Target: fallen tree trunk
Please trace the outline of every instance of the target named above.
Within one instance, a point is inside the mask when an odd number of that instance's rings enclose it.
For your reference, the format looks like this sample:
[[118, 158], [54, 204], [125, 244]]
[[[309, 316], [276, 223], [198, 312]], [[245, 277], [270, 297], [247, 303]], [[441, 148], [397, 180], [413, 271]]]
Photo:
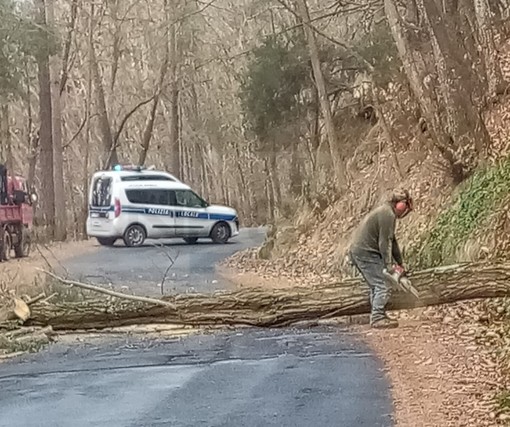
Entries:
[[[355, 278], [318, 286], [275, 289], [249, 288], [231, 291], [216, 292], [212, 294], [182, 294], [163, 298], [170, 304], [164, 305], [114, 297], [106, 299], [91, 299], [78, 302], [36, 303], [31, 306], [31, 318], [24, 324], [51, 326], [55, 329], [96, 329], [146, 323], [166, 323], [196, 325], [250, 325], [266, 327], [286, 326], [296, 322], [348, 315], [364, 314], [370, 311], [368, 287], [359, 279]], [[418, 301], [412, 294], [393, 293], [389, 309], [404, 309], [441, 304], [468, 299], [510, 296], [510, 264], [484, 264], [476, 263], [450, 266], [416, 272], [411, 278], [415, 287], [420, 291], [421, 297]]]

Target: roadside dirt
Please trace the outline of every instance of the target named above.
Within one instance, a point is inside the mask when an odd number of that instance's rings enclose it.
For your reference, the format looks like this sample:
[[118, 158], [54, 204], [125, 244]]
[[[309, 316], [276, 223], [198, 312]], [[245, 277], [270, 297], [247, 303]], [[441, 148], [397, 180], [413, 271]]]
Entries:
[[500, 373], [500, 367], [494, 357], [492, 349], [475, 338], [480, 325], [459, 320], [452, 324], [444, 324], [437, 320], [422, 315], [416, 320], [401, 320], [399, 329], [376, 332], [368, 327], [354, 327], [376, 351], [386, 365], [393, 388], [393, 395], [396, 412], [396, 427], [438, 427], [487, 426], [508, 425], [509, 414], [501, 412], [496, 401], [498, 394], [505, 389], [505, 383]]
[[6, 290], [14, 290], [16, 294], [35, 294], [43, 288], [44, 282], [44, 274], [37, 269], [59, 269], [59, 264], [64, 260], [85, 253], [92, 251], [98, 246], [95, 240], [88, 240], [59, 243], [55, 243], [48, 245], [33, 245], [31, 252], [29, 257], [20, 259], [13, 258], [6, 262], [0, 262], [0, 287]]

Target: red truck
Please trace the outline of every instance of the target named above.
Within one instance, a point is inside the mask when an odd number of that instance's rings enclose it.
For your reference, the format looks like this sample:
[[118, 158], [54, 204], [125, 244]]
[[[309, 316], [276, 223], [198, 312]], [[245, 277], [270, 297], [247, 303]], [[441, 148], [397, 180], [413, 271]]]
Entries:
[[12, 250], [17, 258], [29, 256], [31, 241], [31, 233], [33, 222], [33, 204], [36, 200], [35, 195], [29, 193], [26, 181], [23, 177], [17, 176], [9, 176], [5, 165], [0, 164], [0, 261], [5, 261], [11, 258]]

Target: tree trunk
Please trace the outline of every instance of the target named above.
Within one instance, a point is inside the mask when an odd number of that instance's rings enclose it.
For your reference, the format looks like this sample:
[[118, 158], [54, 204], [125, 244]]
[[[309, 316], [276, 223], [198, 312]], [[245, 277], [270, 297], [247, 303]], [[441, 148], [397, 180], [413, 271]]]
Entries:
[[88, 170], [90, 159], [90, 145], [91, 123], [92, 90], [94, 58], [93, 43], [94, 26], [95, 24], [94, 18], [95, 12], [94, 2], [90, 2], [89, 27], [88, 50], [88, 64], [87, 87], [86, 110], [86, 124], [85, 147], [85, 151], [82, 174], [84, 198], [82, 208], [82, 233], [85, 238], [87, 236], [86, 223], [88, 216], [88, 211], [89, 201], [88, 197], [89, 193], [89, 177]]
[[272, 142], [270, 145], [269, 162], [270, 160], [269, 167], [269, 173], [271, 177], [271, 181], [273, 190], [275, 206], [279, 206], [282, 202], [281, 189], [280, 177], [279, 170], [277, 162], [277, 150], [276, 143]]
[[[26, 134], [28, 150], [28, 161], [27, 184], [30, 191], [33, 190], [38, 153], [39, 145], [39, 134], [34, 132], [33, 125], [33, 119], [31, 99], [31, 87], [30, 76], [27, 62], [25, 62], [24, 67], [25, 90], [23, 94], [23, 99], [26, 105], [26, 113], [27, 119]], [[36, 213], [36, 204], [34, 207], [34, 216]]]
[[300, 196], [302, 192], [303, 175], [302, 171], [301, 152], [298, 145], [299, 137], [296, 137], [291, 145], [291, 160], [290, 183], [290, 192], [295, 198]]
[[478, 29], [479, 40], [483, 55], [488, 85], [489, 98], [493, 98], [505, 89], [505, 84], [500, 66], [499, 57], [494, 39], [493, 20], [491, 16], [492, 13], [490, 9], [489, 0], [474, 0]]
[[237, 168], [238, 183], [239, 187], [240, 197], [240, 201], [244, 211], [246, 212], [246, 207], [251, 216], [253, 211], [252, 202], [253, 202], [248, 185], [247, 184], [245, 174], [245, 170], [243, 169], [243, 165], [241, 161], [241, 155], [239, 147], [239, 142], [235, 140], [234, 145], [234, 149], [236, 157], [234, 163]]
[[110, 89], [110, 93], [113, 95], [118, 72], [119, 63], [121, 51], [122, 34], [121, 31], [123, 19], [119, 15], [119, 0], [113, 0], [108, 4], [114, 25], [113, 40], [112, 65], [111, 70]]
[[344, 180], [344, 176], [340, 169], [340, 164], [337, 153], [338, 149], [338, 141], [334, 124], [332, 111], [327, 92], [326, 84], [324, 78], [321, 68], [320, 58], [314, 31], [310, 26], [310, 17], [306, 0], [297, 0], [297, 4], [300, 16], [304, 24], [303, 26], [309, 49], [315, 83], [317, 87], [321, 107], [326, 129], [331, 157], [332, 162], [337, 185], [341, 187], [345, 184]]
[[485, 106], [488, 95], [488, 89], [487, 74], [483, 54], [480, 50], [480, 45], [478, 30], [478, 25], [474, 2], [473, 0], [459, 0], [458, 5], [459, 20], [461, 24], [460, 35], [466, 50], [467, 56], [466, 61], [471, 63], [474, 71], [477, 83], [473, 88], [473, 98], [478, 106]]
[[142, 147], [140, 152], [138, 161], [138, 165], [143, 166], [145, 163], [147, 156], [153, 131], [157, 108], [159, 101], [159, 95], [156, 95], [153, 101], [147, 122], [143, 133], [142, 140]]
[[[166, 46], [164, 59], [160, 69], [159, 77], [157, 82], [156, 91], [150, 112], [142, 138], [142, 148], [139, 155], [138, 165], [143, 166], [145, 163], [151, 140], [157, 111], [164, 82], [168, 67], [170, 50], [168, 44]], [[167, 31], [167, 37], [168, 35], [168, 29]]]
[[[53, 55], [50, 59], [51, 96], [52, 110], [52, 127], [53, 149], [54, 173], [55, 215], [55, 223], [54, 238], [58, 241], [63, 241], [66, 239], [67, 229], [65, 195], [63, 161], [62, 134], [61, 103], [60, 93], [61, 81], [60, 75], [61, 65], [58, 55]], [[54, 10], [54, 0], [46, 0], [47, 4], [47, 20], [50, 27], [55, 27]]]
[[[180, 178], [181, 164], [180, 165], [181, 153], [180, 147], [181, 149], [179, 130], [179, 99], [178, 62], [179, 62], [176, 35], [176, 24], [171, 22], [169, 30], [168, 40], [170, 55], [170, 68], [169, 72], [170, 84], [169, 94], [170, 100], [170, 148], [171, 152], [170, 157], [170, 173]], [[171, 10], [171, 19], [175, 20], [175, 16], [176, 8], [172, 1]]]
[[66, 38], [64, 44], [62, 66], [60, 85], [60, 96], [64, 92], [68, 80], [69, 66], [70, 55], [71, 51], [71, 47], [73, 40], [73, 34], [76, 29], [76, 24], [78, 13], [78, 6], [79, 8], [78, 0], [71, 0], [71, 14], [69, 24], [67, 29]]
[[200, 176], [201, 194], [203, 195], [208, 194], [209, 190], [208, 180], [207, 173], [205, 155], [206, 157], [205, 149], [204, 149], [199, 146], [198, 147], [198, 153], [197, 153], [200, 163]]
[[439, 91], [446, 113], [446, 129], [451, 141], [450, 146], [458, 162], [462, 164], [465, 177], [476, 167], [480, 157], [484, 157], [490, 144], [490, 138], [482, 117], [471, 97], [471, 93], [478, 82], [474, 77], [469, 64], [466, 60], [466, 52], [459, 38], [458, 10], [453, 6], [451, 12], [448, 8], [446, 13], [442, 13], [434, 1], [423, 1], [423, 6], [427, 16], [428, 27], [434, 51], [439, 79]]
[[266, 188], [266, 199], [268, 204], [267, 207], [268, 219], [271, 223], [274, 221], [276, 212], [276, 203], [274, 191], [274, 185], [267, 158], [265, 158], [264, 161], [265, 186]]
[[[312, 287], [284, 288], [280, 289], [246, 288], [209, 294], [183, 294], [162, 298], [169, 306], [117, 298], [86, 300], [80, 302], [36, 303], [31, 306], [31, 317], [25, 324], [51, 326], [55, 329], [82, 329], [101, 328], [150, 323], [169, 323], [201, 326], [210, 325], [251, 325], [263, 327], [278, 327], [304, 321], [314, 321], [326, 318], [370, 313], [369, 288], [358, 278]], [[421, 295], [419, 300], [412, 295], [404, 293], [393, 293], [388, 308], [392, 310], [414, 308], [480, 298], [505, 297], [510, 295], [510, 264], [463, 264], [426, 270], [416, 273], [411, 279]]]
[[[46, 228], [46, 236], [53, 239], [55, 212], [54, 173], [53, 143], [52, 130], [52, 112], [51, 89], [49, 63], [49, 54], [47, 49], [41, 49], [37, 57], [38, 69], [39, 91], [40, 139], [40, 146], [41, 192], [38, 204], [40, 207], [40, 224]], [[39, 14], [39, 23], [44, 30], [41, 34], [47, 44], [49, 43], [46, 30], [47, 28], [45, 0], [38, 0]]]
[[[484, 154], [489, 144], [489, 136], [482, 119], [470, 96], [470, 88], [473, 78], [468, 66], [463, 58], [465, 51], [457, 52], [459, 43], [450, 39], [456, 36], [452, 30], [448, 32], [441, 14], [433, 1], [426, 1], [420, 4], [421, 21], [427, 28], [416, 29], [417, 34], [407, 29], [397, 8], [394, 0], [385, 0], [386, 15], [402, 62], [412, 90], [421, 107], [423, 116], [427, 122], [434, 145], [450, 165], [452, 176], [456, 182], [462, 181], [474, 168], [480, 156]], [[429, 32], [428, 36], [423, 34], [423, 30]], [[421, 40], [418, 44], [415, 39]]]
[[101, 138], [103, 142], [104, 157], [103, 166], [106, 170], [112, 165], [118, 163], [119, 159], [118, 160], [117, 148], [112, 136], [112, 133], [106, 105], [104, 88], [94, 48], [92, 47], [91, 52], [91, 56], [93, 77], [93, 81], [95, 89], [96, 98], [99, 120], [100, 124], [99, 129], [101, 133]]
[[1, 161], [5, 162], [7, 167], [8, 173], [14, 173], [14, 164], [12, 148], [12, 141], [10, 129], [9, 110], [9, 105], [6, 101], [2, 105], [0, 113], [1, 118], [0, 125], [1, 156]]
[[376, 115], [380, 123], [389, 146], [392, 157], [394, 170], [396, 171], [400, 179], [404, 181], [405, 177], [399, 162], [397, 153], [399, 148], [397, 139], [394, 134], [393, 130], [387, 121], [385, 117], [383, 109], [380, 102], [379, 95], [379, 91], [375, 84], [375, 83], [372, 79], [371, 84], [372, 94], [374, 102]]
[[170, 164], [170, 173], [179, 178], [181, 167], [180, 161], [181, 155], [181, 150], [179, 130], [179, 116], [178, 111], [179, 93], [177, 87], [176, 88], [177, 83], [172, 77], [172, 86], [170, 90], [170, 112], [169, 116], [170, 124], [170, 145], [171, 149]]
[[312, 153], [312, 168], [315, 172], [317, 166], [320, 164], [319, 158], [321, 154], [320, 155], [319, 149], [321, 140], [320, 123], [320, 106], [318, 93], [316, 85], [312, 89], [312, 99], [311, 103], [313, 111], [312, 114], [310, 132], [310, 142]]

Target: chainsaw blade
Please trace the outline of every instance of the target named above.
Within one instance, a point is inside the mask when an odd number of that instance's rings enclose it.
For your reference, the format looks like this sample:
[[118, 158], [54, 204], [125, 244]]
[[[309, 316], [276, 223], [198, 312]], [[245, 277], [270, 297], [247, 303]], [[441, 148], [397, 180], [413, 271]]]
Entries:
[[390, 274], [386, 269], [384, 272], [385, 276], [392, 282], [394, 286], [398, 287], [402, 291], [407, 293], [411, 293], [418, 299], [420, 299], [420, 295], [417, 289], [412, 285], [410, 280], [404, 275], [404, 276], [397, 274]]
[[410, 280], [406, 277], [402, 277], [399, 281], [400, 286], [406, 291], [411, 293], [418, 299], [420, 299], [420, 295], [417, 289], [412, 285]]

